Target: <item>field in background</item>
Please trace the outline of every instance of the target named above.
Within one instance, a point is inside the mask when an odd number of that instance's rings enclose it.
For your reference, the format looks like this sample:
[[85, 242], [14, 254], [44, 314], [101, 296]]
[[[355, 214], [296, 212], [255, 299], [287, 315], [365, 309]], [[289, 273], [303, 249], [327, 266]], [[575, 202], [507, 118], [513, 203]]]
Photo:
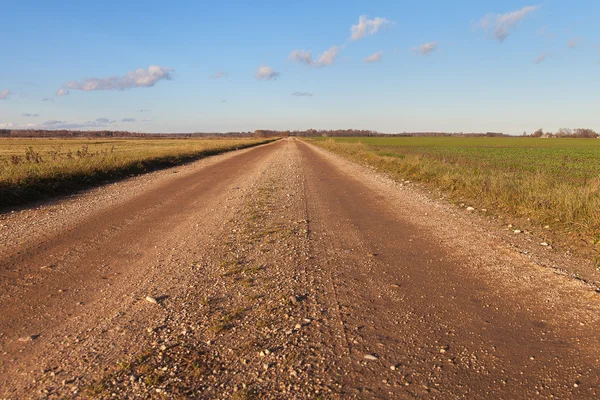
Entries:
[[600, 244], [600, 139], [476, 138], [428, 137], [408, 137], [404, 138], [321, 138], [311, 139], [314, 144], [352, 159], [372, 166], [398, 180], [405, 179], [429, 183], [449, 194], [454, 200], [464, 202], [475, 207], [527, 219], [540, 226], [550, 225], [594, 245]]
[[264, 142], [264, 139], [49, 139], [7, 139], [0, 139], [0, 206], [20, 204], [25, 201], [45, 197], [61, 192], [67, 192], [105, 181], [170, 166], [235, 149], [249, 147]]

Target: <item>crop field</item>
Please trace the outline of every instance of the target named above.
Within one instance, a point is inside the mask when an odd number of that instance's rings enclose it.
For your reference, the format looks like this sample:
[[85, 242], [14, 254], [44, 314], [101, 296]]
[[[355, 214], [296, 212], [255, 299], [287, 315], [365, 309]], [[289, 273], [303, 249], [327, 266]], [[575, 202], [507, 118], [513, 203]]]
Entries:
[[600, 139], [482, 138], [437, 137], [377, 138], [366, 138], [322, 138], [312, 139], [314, 144], [355, 160], [372, 166], [396, 179], [407, 179], [431, 184], [449, 194], [457, 201], [469, 202], [479, 209], [487, 209], [493, 212], [504, 212], [545, 226], [560, 227], [594, 245], [600, 243]]
[[20, 203], [25, 200], [39, 198], [58, 192], [62, 192], [96, 183], [162, 167], [177, 165], [183, 162], [239, 148], [249, 147], [265, 141], [256, 139], [62, 139], [20, 139], [6, 138], [0, 140], [0, 206]]

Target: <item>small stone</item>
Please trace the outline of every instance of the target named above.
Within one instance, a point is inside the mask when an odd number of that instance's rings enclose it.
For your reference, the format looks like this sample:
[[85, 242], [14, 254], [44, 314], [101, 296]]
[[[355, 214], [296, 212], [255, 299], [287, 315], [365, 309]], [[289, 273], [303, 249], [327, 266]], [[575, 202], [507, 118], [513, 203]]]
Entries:
[[165, 351], [167, 348], [164, 344], [160, 346], [160, 350], [163, 351]]
[[40, 335], [36, 334], [34, 335], [33, 335], [22, 337], [19, 338], [18, 341], [23, 343], [27, 342], [31, 342], [38, 338], [39, 336]]
[[378, 357], [374, 355], [370, 354], [366, 354], [365, 356], [364, 354], [364, 358], [367, 360], [373, 361], [378, 360]]
[[294, 328], [296, 330], [300, 330], [302, 328], [301, 324], [296, 324]]
[[397, 369], [397, 366], [395, 365], [391, 365], [390, 368], [393, 372], [394, 371]]
[[157, 299], [151, 296], [146, 296], [145, 299], [148, 302], [154, 304], [158, 304], [158, 303]]
[[293, 295], [289, 297], [290, 302], [293, 304], [297, 304], [298, 302], [298, 300], [296, 296]]
[[545, 246], [546, 247], [550, 245], [546, 242], [544, 242], [540, 243], [541, 246]]
[[474, 211], [475, 209], [476, 208], [470, 206], [465, 209], [468, 211]]
[[522, 232], [521, 230], [517, 229], [513, 231], [515, 234], [518, 234]]

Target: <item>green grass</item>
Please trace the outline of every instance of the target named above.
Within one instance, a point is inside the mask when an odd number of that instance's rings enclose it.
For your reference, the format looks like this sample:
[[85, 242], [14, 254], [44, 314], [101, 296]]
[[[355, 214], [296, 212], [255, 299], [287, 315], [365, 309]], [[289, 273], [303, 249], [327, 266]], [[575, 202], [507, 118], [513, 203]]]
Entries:
[[469, 202], [477, 208], [484, 208], [531, 220], [540, 225], [560, 226], [592, 243], [600, 241], [600, 139], [482, 138], [438, 137], [408, 137], [404, 138], [313, 138], [313, 143], [352, 159], [372, 166], [396, 179], [406, 179], [431, 184], [452, 196], [455, 200]]
[[10, 205], [21, 204], [27, 201], [51, 196], [58, 193], [70, 192], [96, 184], [161, 168], [178, 165], [189, 161], [235, 149], [249, 147], [264, 142], [264, 139], [65, 139], [24, 139], [2, 138], [0, 142], [0, 207]]

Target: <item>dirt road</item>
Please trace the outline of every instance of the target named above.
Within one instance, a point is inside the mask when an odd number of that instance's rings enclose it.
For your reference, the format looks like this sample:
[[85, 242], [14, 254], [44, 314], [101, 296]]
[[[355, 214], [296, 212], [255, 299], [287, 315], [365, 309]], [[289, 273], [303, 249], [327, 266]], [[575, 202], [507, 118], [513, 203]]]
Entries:
[[211, 158], [185, 166], [145, 175], [31, 209], [0, 215], [0, 398], [317, 398], [597, 398], [600, 394], [600, 333], [600, 294], [582, 282], [557, 274], [553, 268], [578, 260], [533, 243], [518, 242], [488, 218], [448, 204], [409, 184], [400, 185], [293, 138]]

